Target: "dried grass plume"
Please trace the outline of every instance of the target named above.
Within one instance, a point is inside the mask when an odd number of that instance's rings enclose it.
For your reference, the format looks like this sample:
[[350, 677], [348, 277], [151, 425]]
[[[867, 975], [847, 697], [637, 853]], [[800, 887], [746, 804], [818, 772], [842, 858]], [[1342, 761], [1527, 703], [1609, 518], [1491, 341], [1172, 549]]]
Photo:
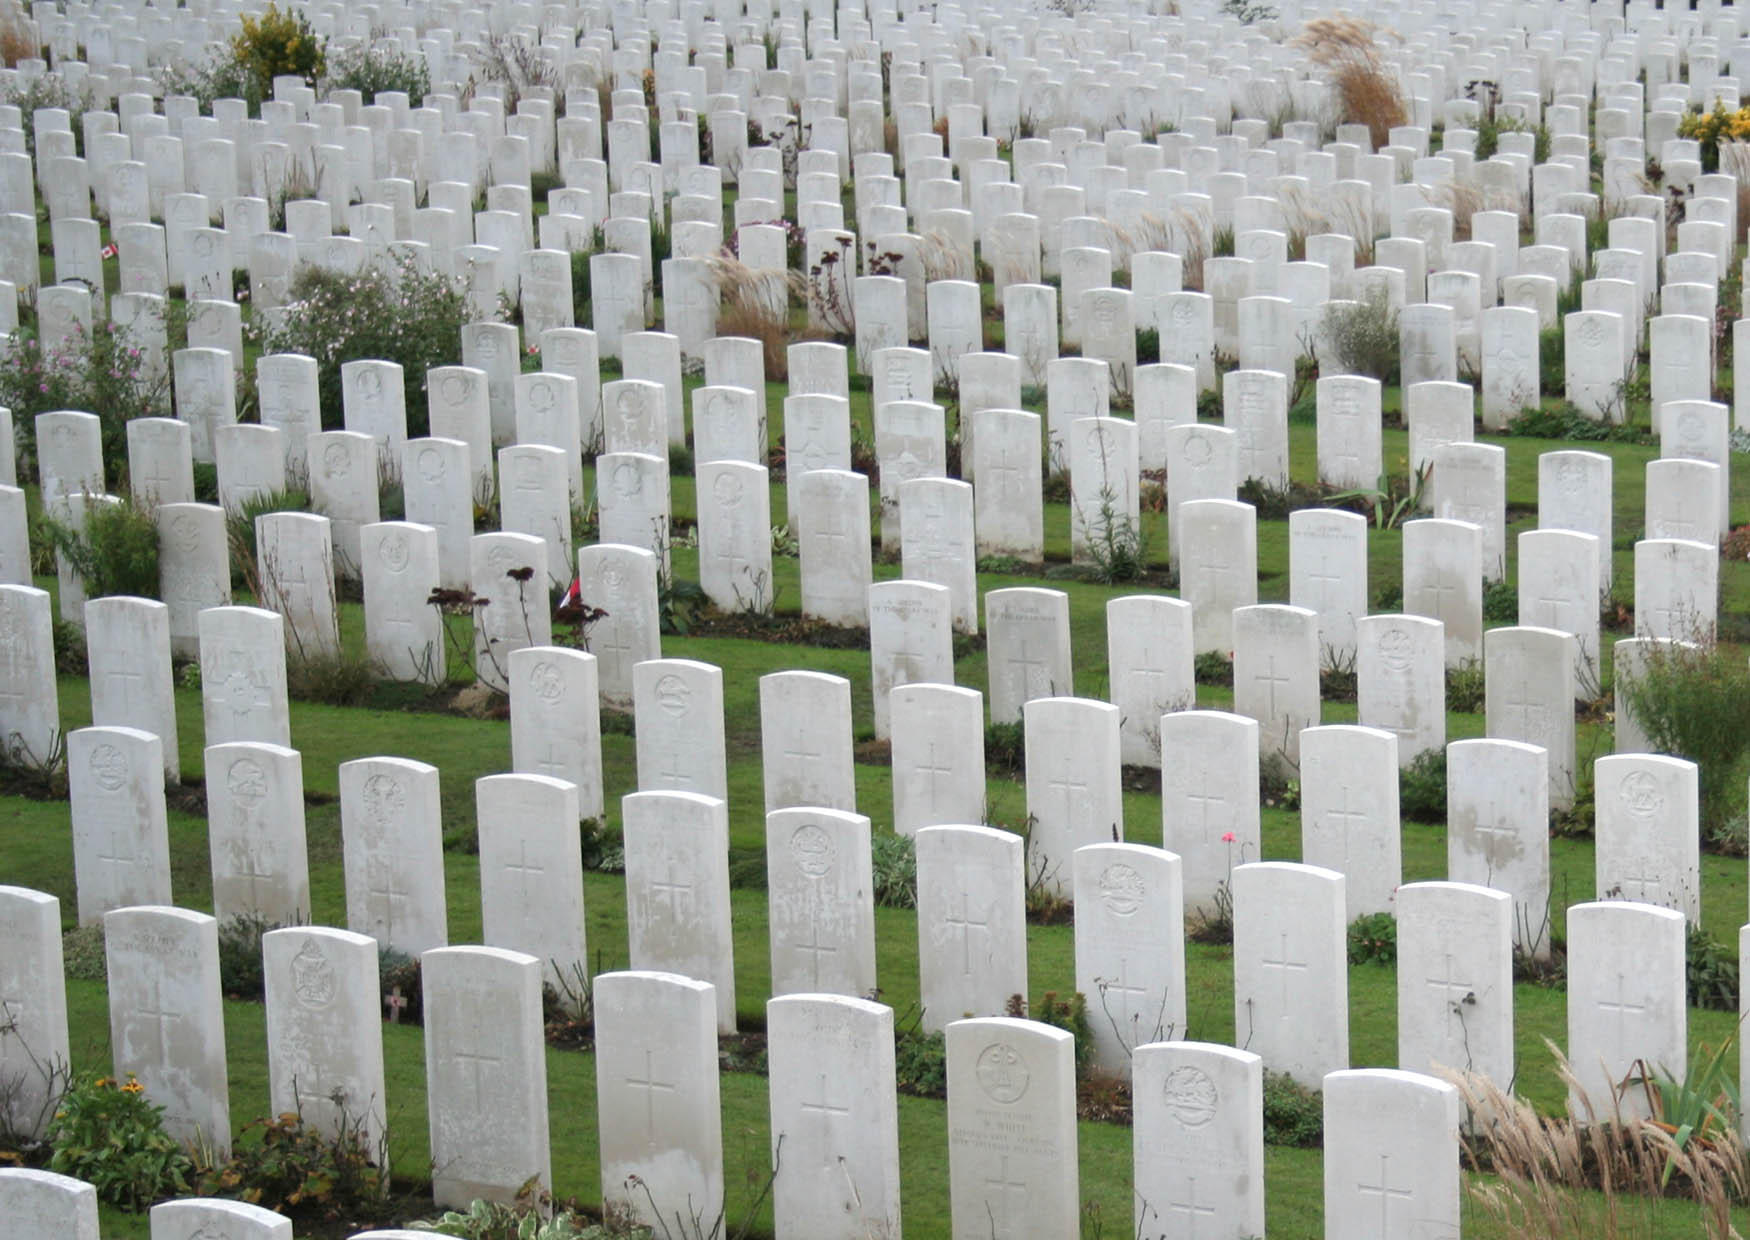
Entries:
[[1374, 23], [1345, 15], [1310, 19], [1293, 44], [1304, 49], [1312, 62], [1330, 73], [1344, 123], [1367, 124], [1374, 148], [1387, 145], [1391, 128], [1407, 123], [1408, 114], [1403, 95], [1389, 67], [1381, 59], [1378, 47], [1379, 36], [1398, 37]]

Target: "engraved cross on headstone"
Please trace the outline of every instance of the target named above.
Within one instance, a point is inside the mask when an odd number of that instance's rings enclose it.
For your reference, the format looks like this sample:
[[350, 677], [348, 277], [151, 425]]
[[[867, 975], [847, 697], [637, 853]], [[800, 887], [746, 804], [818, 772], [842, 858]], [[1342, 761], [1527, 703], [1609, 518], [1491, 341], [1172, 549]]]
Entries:
[[943, 923], [953, 931], [958, 931], [962, 943], [963, 955], [963, 974], [968, 977], [973, 973], [970, 947], [970, 934], [975, 929], [989, 935], [989, 920], [977, 921], [970, 918], [969, 898], [963, 891], [960, 896], [961, 910], [958, 917], [951, 912], [943, 918]]
[[1308, 962], [1296, 962], [1292, 960], [1287, 944], [1289, 934], [1284, 930], [1280, 935], [1280, 953], [1275, 959], [1268, 955], [1263, 956], [1260, 963], [1265, 968], [1277, 971], [1280, 979], [1281, 997], [1281, 1009], [1278, 1013], [1278, 1019], [1289, 1019], [1293, 1015], [1289, 1006], [1289, 976], [1291, 972], [1305, 972], [1308, 968]]
[[654, 1100], [656, 1092], [676, 1093], [676, 1084], [658, 1080], [654, 1071], [654, 1050], [646, 1046], [644, 1051], [645, 1065], [643, 1078], [628, 1076], [623, 1080], [627, 1086], [642, 1091], [646, 1102], [646, 1132], [647, 1140], [654, 1148], [655, 1136]]
[[1384, 1237], [1395, 1235], [1389, 1223], [1391, 1203], [1394, 1199], [1409, 1202], [1414, 1196], [1409, 1190], [1390, 1188], [1387, 1174], [1388, 1154], [1380, 1154], [1381, 1170], [1378, 1184], [1369, 1184], [1363, 1181], [1357, 1183], [1357, 1191], [1364, 1196], [1378, 1196], [1380, 1204], [1380, 1235]]

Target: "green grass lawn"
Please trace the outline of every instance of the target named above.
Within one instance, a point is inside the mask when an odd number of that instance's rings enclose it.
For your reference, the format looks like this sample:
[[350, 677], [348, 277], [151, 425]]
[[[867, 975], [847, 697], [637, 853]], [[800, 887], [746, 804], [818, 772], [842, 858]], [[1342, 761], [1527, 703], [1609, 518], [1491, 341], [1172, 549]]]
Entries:
[[[510, 731], [503, 721], [385, 707], [414, 695], [379, 691], [368, 708], [292, 703], [293, 744], [304, 754], [313, 910], [319, 923], [344, 920], [336, 768], [350, 758], [391, 753], [435, 764], [440, 771], [451, 941], [476, 942], [480, 932], [477, 858], [472, 853], [475, 778], [507, 768]], [[767, 671], [809, 667], [851, 679], [857, 735], [871, 735], [868, 653], [745, 638], [665, 636], [663, 654], [705, 660], [724, 669], [738, 1011], [743, 1027], [760, 1027], [769, 980], [756, 680]], [[70, 921], [75, 904], [66, 804], [0, 794], [0, 880], [56, 893]], [[553, 1049], [549, 1055], [555, 1186], [562, 1195], [599, 1201], [591, 1056]], [[905, 1218], [915, 1236], [947, 1233], [945, 1113], [938, 1100], [900, 1098]], [[385, 1029], [393, 1160], [400, 1178], [417, 1198], [428, 1160], [420, 1030], [398, 1026]], [[721, 1091], [732, 1226], [749, 1208], [767, 1167], [768, 1136], [763, 1078], [730, 1072]], [[1109, 1123], [1080, 1125], [1082, 1188], [1089, 1236], [1129, 1232], [1130, 1132]], [[1565, 1042], [1565, 998], [1560, 991], [1522, 984], [1516, 988], [1517, 1089], [1541, 1108], [1558, 1108], [1563, 1098], [1546, 1041]], [[980, 592], [1013, 584], [1046, 584], [1069, 592], [1077, 693], [1096, 697], [1107, 692], [1104, 604], [1135, 589], [1067, 579], [980, 574]], [[1271, 1236], [1312, 1237], [1322, 1234], [1319, 1152], [1271, 1147], [1266, 1181]], [[1395, 981], [1391, 968], [1367, 963], [1350, 972], [1351, 1059], [1358, 1066], [1392, 1066], [1396, 1050]], [[1234, 1038], [1230, 950], [1194, 943], [1187, 948], [1189, 1036], [1224, 1043]], [[261, 1008], [253, 1003], [226, 1003], [233, 1115], [239, 1127], [267, 1108]], [[880, 997], [903, 1015], [917, 1004], [917, 929], [911, 910], [877, 909]], [[1586, 445], [1615, 459], [1617, 594], [1632, 597], [1632, 542], [1640, 523], [1641, 469], [1652, 448], [1611, 443]], [[597, 971], [627, 964], [623, 878], [593, 871], [586, 876], [589, 948]], [[1703, 858], [1703, 925], [1734, 952], [1748, 897], [1743, 860], [1711, 855]], [[174, 898], [180, 906], [211, 909], [205, 823], [174, 810], [169, 817]], [[1037, 924], [1028, 930], [1031, 997], [1074, 990], [1073, 929]], [[72, 981], [68, 993], [77, 1066], [108, 1066], [104, 987], [97, 981]], [[1593, 895], [1592, 842], [1559, 837], [1551, 842], [1556, 935], [1562, 934], [1561, 907]], [[1404, 881], [1445, 877], [1444, 828], [1406, 821], [1403, 830]], [[1508, 438], [1508, 505], [1524, 513], [1536, 505], [1536, 453], [1569, 444]], [[1287, 522], [1261, 521], [1259, 528], [1260, 599], [1286, 599]], [[610, 831], [618, 828], [618, 797], [635, 786], [632, 737], [612, 730], [602, 737]], [[186, 780], [202, 778], [199, 690], [177, 690], [179, 743]], [[890, 824], [891, 771], [865, 762], [856, 768], [858, 805], [882, 831]], [[1263, 856], [1291, 860], [1300, 857], [1298, 812], [1268, 807], [1263, 814]], [[1127, 838], [1153, 844], [1161, 840], [1159, 798], [1151, 791], [1125, 795]], [[1646, 1203], [1638, 1236], [1696, 1235], [1692, 1206]], [[1395, 585], [1400, 571], [1397, 531], [1374, 531], [1369, 544], [1372, 588]], [[989, 818], [1012, 826], [1026, 819], [1024, 790], [1014, 779], [989, 779]], [[88, 684], [67, 675], [58, 683], [63, 724], [71, 730], [89, 721]], [[1735, 1021], [1728, 1013], [1691, 1011], [1690, 1034], [1694, 1046], [1733, 1036]], [[1725, 612], [1750, 612], [1750, 567], [1727, 564], [1722, 577]], [[1068, 558], [1068, 508], [1052, 504], [1047, 511], [1048, 559]], [[774, 564], [780, 611], [796, 610], [797, 561], [781, 558]], [[1295, 478], [1311, 480], [1312, 427], [1291, 426]], [[1607, 723], [1580, 727], [1580, 764], [1611, 748]], [[956, 661], [957, 681], [983, 688], [985, 655], [975, 650]], [[1483, 733], [1481, 716], [1454, 712], [1447, 719], [1449, 740]], [[144, 1218], [107, 1214], [106, 1235], [145, 1236]], [[1150, 559], [1165, 562], [1165, 518], [1149, 513]], [[349, 646], [362, 642], [362, 608], [345, 603], [341, 619]], [[675, 514], [692, 515], [692, 479], [674, 479]], [[1230, 689], [1200, 684], [1198, 706], [1230, 705]], [[677, 577], [696, 577], [696, 553], [683, 548], [673, 554]], [[1467, 1203], [1467, 1229], [1478, 1235], [1501, 1235]], [[1325, 722], [1354, 720], [1354, 704], [1325, 703]], [[1405, 435], [1387, 431], [1387, 462], [1402, 459]], [[1737, 512], [1750, 508], [1742, 470], [1733, 490]], [[781, 432], [781, 388], [773, 385], [773, 435]], [[861, 426], [867, 427], [867, 393], [852, 397]], [[784, 487], [773, 486], [773, 520], [781, 520]], [[898, 576], [898, 565], [883, 562], [877, 576]], [[754, 1215], [755, 1232], [769, 1228], [769, 1214]]]
[[[319, 923], [345, 920], [336, 768], [352, 758], [389, 753], [429, 762], [440, 769], [449, 931], [453, 943], [477, 942], [481, 924], [474, 831], [474, 780], [509, 767], [509, 730], [504, 721], [395, 708], [419, 704], [415, 692], [378, 690], [368, 706], [344, 708], [302, 701], [292, 703], [292, 739], [304, 758], [313, 913]], [[868, 654], [748, 637], [668, 636], [663, 654], [713, 662], [724, 671], [737, 1006], [743, 1028], [760, 1028], [769, 981], [757, 681], [766, 672], [805, 667], [849, 678], [858, 738], [872, 736]], [[1648, 445], [1478, 436], [1507, 448], [1508, 568], [1515, 564], [1514, 535], [1535, 527], [1538, 453], [1573, 447], [1602, 452], [1614, 460], [1613, 594], [1632, 600], [1633, 546], [1643, 527], [1644, 467], [1658, 450]], [[1099, 697], [1107, 693], [1105, 605], [1137, 587], [1096, 584], [1062, 575], [1069, 553], [1069, 508], [1051, 503], [1045, 511], [1046, 567], [1039, 576], [980, 573], [980, 593], [1010, 585], [1047, 585], [1069, 593], [1076, 693]], [[0, 880], [57, 894], [69, 926], [75, 909], [67, 805], [27, 799], [0, 782]], [[592, 1056], [549, 1049], [548, 1070], [555, 1188], [560, 1195], [599, 1202]], [[748, 1220], [755, 1235], [770, 1233], [770, 1213], [752, 1207], [770, 1166], [764, 1078], [732, 1071], [722, 1085], [730, 1230]], [[428, 1160], [421, 1031], [399, 1024], [384, 1028], [392, 1160], [411, 1212], [420, 1212]], [[904, 1217], [914, 1237], [948, 1234], [945, 1106], [935, 1099], [899, 1098]], [[1131, 1235], [1131, 1133], [1120, 1125], [1084, 1122], [1079, 1127], [1084, 1236]], [[1542, 1109], [1558, 1109], [1564, 1099], [1547, 1042], [1566, 1042], [1563, 992], [1522, 984], [1515, 989], [1519, 1092]], [[1317, 1150], [1269, 1148], [1266, 1179], [1270, 1235], [1291, 1238], [1321, 1236], [1321, 1157]], [[1396, 1054], [1395, 978], [1392, 968], [1368, 963], [1349, 970], [1351, 1061], [1357, 1066], [1393, 1066]], [[1188, 1036], [1227, 1043], [1234, 1037], [1231, 952], [1222, 946], [1187, 946]], [[232, 1114], [239, 1127], [267, 1111], [263, 1009], [255, 1003], [226, 1002]], [[879, 996], [901, 1014], [914, 1011], [918, 996], [916, 919], [910, 910], [877, 908]], [[586, 874], [588, 947], [597, 972], [627, 965], [624, 882], [618, 875]], [[1749, 892], [1742, 858], [1703, 857], [1703, 927], [1734, 955]], [[175, 809], [169, 816], [173, 896], [185, 908], [211, 909], [205, 822]], [[67, 991], [75, 1067], [108, 1069], [109, 1054], [105, 988], [99, 980], [72, 980]], [[1073, 929], [1035, 924], [1028, 933], [1030, 996], [1074, 990]], [[1593, 846], [1586, 838], [1551, 840], [1554, 934], [1563, 935], [1565, 906], [1593, 896]], [[1258, 598], [1263, 602], [1288, 600], [1288, 524], [1282, 519], [1258, 524]], [[1663, 1201], [1629, 1207], [1625, 1235], [1678, 1238], [1700, 1234], [1692, 1205]], [[1404, 881], [1445, 877], [1445, 831], [1440, 825], [1403, 824]], [[632, 738], [611, 730], [602, 741], [609, 832], [619, 829], [619, 797], [636, 786]], [[1369, 597], [1394, 596], [1401, 581], [1401, 531], [1375, 528], [1369, 533]], [[185, 686], [176, 695], [182, 770], [191, 784], [203, 777], [199, 691]], [[881, 832], [891, 825], [891, 771], [867, 761], [856, 768], [858, 806]], [[1750, 615], [1750, 565], [1723, 564], [1721, 612], [1729, 637], [1744, 635]], [[1299, 814], [1272, 806], [1263, 812], [1263, 857], [1299, 859]], [[1161, 836], [1159, 796], [1134, 789], [1124, 797], [1126, 837], [1158, 845]], [[1023, 786], [994, 776], [986, 788], [990, 821], [1014, 826], [1027, 818]], [[1299, 411], [1289, 425], [1292, 476], [1298, 484], [1315, 482], [1314, 425]], [[89, 723], [88, 684], [67, 675], [59, 683], [61, 717], [67, 730]], [[1690, 1011], [1691, 1047], [1732, 1037], [1736, 1022], [1730, 1013]], [[798, 561], [780, 557], [773, 564], [778, 612], [795, 614], [800, 593]], [[1167, 568], [1167, 518], [1142, 513], [1143, 559], [1154, 568]], [[1579, 727], [1579, 766], [1611, 750], [1609, 724], [1588, 720]], [[672, 478], [672, 511], [683, 527], [697, 514], [693, 478], [679, 473]], [[871, 393], [860, 381], [851, 387], [851, 414], [858, 438], [872, 440]], [[1383, 433], [1387, 472], [1407, 475], [1407, 433], [1393, 426]], [[145, 1217], [105, 1210], [104, 1231], [111, 1237], [146, 1237]], [[956, 682], [983, 689], [986, 656], [977, 648], [956, 660]], [[782, 442], [785, 384], [773, 381], [766, 391], [771, 443]], [[1483, 734], [1480, 715], [1448, 712], [1448, 740]], [[362, 608], [346, 603], [341, 626], [349, 648], [362, 647]], [[1477, 1236], [1507, 1236], [1466, 1200], [1466, 1231]], [[986, 287], [985, 345], [1000, 347], [1003, 323]], [[1733, 512], [1750, 519], [1750, 478], [1735, 470]], [[678, 546], [672, 555], [677, 578], [697, 578], [697, 552]], [[1231, 706], [1230, 688], [1199, 684], [1199, 707]], [[772, 522], [789, 523], [785, 485], [771, 487]], [[1323, 722], [1354, 721], [1353, 703], [1326, 702]], [[1393, 386], [1382, 393], [1388, 417], [1401, 408], [1402, 393]], [[899, 564], [877, 560], [876, 578], [899, 577]], [[1609, 677], [1612, 634], [1605, 634], [1603, 671]], [[112, 292], [119, 272], [113, 263], [104, 272]], [[686, 377], [687, 407], [700, 378]]]

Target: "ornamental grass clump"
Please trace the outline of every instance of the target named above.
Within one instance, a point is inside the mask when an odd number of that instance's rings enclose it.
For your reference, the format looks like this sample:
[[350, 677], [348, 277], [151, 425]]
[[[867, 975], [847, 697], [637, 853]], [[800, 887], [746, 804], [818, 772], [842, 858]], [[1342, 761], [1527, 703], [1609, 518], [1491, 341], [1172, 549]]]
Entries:
[[1372, 22], [1341, 15], [1311, 19], [1294, 42], [1305, 50], [1310, 60], [1330, 74], [1343, 123], [1367, 124], [1375, 149], [1388, 145], [1391, 128], [1407, 124], [1408, 114], [1402, 91], [1380, 55], [1376, 39], [1385, 32]]

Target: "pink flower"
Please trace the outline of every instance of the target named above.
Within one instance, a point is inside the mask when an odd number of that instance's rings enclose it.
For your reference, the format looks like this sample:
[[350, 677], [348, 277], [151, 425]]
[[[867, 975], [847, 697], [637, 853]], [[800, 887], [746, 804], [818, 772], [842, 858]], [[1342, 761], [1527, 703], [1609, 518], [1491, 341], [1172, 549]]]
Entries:
[[1230, 844], [1236, 842], [1236, 835], [1232, 832], [1227, 832], [1221, 837], [1222, 842]]

